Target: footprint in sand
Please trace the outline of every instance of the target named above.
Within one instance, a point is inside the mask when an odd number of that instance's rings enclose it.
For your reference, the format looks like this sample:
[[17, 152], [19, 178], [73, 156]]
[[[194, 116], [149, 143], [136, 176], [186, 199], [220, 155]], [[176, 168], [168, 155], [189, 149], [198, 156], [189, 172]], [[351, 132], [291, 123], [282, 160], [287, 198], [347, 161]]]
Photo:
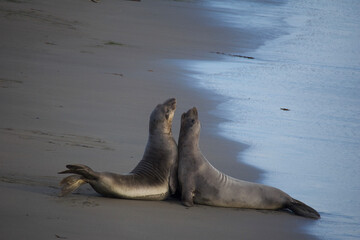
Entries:
[[16, 136], [22, 139], [33, 140], [44, 142], [50, 144], [56, 144], [66, 146], [70, 146], [77, 147], [98, 149], [105, 150], [115, 150], [109, 146], [105, 141], [99, 138], [86, 136], [81, 136], [73, 134], [60, 134], [46, 131], [38, 130], [30, 130], [7, 128], [0, 128], [0, 134], [6, 134]]
[[18, 80], [4, 78], [0, 78], [0, 88], [14, 88], [18, 86], [18, 85], [23, 83], [22, 81]]

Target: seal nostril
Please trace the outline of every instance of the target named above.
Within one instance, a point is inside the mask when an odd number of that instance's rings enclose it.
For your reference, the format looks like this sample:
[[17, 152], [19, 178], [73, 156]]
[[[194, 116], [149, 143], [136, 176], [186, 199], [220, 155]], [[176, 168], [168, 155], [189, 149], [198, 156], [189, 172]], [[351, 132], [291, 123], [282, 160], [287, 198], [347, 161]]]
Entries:
[[170, 98], [172, 99], [169, 99], [163, 103], [173, 110], [176, 109], [176, 99], [174, 98]]

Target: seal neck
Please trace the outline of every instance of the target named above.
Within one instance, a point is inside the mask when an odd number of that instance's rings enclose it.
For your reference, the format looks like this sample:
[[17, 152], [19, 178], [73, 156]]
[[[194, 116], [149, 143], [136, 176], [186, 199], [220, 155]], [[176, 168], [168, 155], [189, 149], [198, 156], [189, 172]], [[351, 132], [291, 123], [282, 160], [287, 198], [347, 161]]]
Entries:
[[171, 137], [172, 133], [172, 122], [168, 123], [158, 123], [150, 121], [149, 126], [149, 135], [170, 135]]
[[179, 139], [178, 142], [179, 148], [184, 148], [199, 149], [199, 138], [200, 134], [196, 134], [190, 133], [184, 134], [184, 133], [180, 131]]
[[170, 129], [167, 131], [163, 131], [157, 130], [159, 131], [153, 131], [149, 130], [149, 137], [153, 137], [156, 138], [160, 136], [166, 137], [167, 138], [172, 137], [172, 130]]

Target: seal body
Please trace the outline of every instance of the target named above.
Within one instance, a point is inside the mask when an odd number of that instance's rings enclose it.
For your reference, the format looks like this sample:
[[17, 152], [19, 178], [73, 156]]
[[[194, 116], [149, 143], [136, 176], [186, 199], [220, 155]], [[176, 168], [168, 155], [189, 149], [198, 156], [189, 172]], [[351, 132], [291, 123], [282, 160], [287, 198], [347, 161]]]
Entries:
[[320, 216], [315, 210], [278, 189], [270, 186], [244, 181], [233, 178], [219, 171], [211, 165], [202, 153], [199, 147], [199, 139], [201, 126], [198, 117], [197, 108], [193, 108], [182, 115], [180, 132], [178, 144], [179, 158], [179, 163], [178, 174], [181, 191], [181, 199], [183, 204], [187, 206], [193, 206], [194, 203], [214, 206], [271, 210], [282, 209], [291, 209], [295, 214], [311, 218], [319, 218]]
[[129, 174], [119, 174], [107, 172], [96, 172], [84, 165], [78, 164], [67, 165], [68, 170], [60, 172], [60, 174], [71, 173], [77, 174], [65, 178], [59, 183], [62, 187], [62, 191], [61, 195], [65, 195], [73, 191], [83, 184], [88, 183], [92, 186], [95, 191], [104, 196], [111, 197], [133, 199], [162, 200], [171, 194], [176, 193], [177, 181], [177, 172], [178, 164], [177, 145], [172, 135], [172, 122], [176, 106], [176, 101], [173, 97], [162, 104], [157, 105], [151, 114], [149, 124], [149, 133], [147, 145], [142, 159], [134, 169]]

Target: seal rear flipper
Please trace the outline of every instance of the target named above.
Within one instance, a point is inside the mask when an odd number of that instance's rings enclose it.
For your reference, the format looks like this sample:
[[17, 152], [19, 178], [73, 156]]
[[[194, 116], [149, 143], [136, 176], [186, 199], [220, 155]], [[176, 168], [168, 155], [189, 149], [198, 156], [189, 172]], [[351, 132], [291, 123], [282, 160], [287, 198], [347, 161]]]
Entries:
[[58, 172], [58, 174], [64, 174], [71, 173], [80, 175], [89, 180], [93, 180], [98, 179], [98, 174], [95, 172], [89, 167], [85, 165], [78, 164], [75, 164], [71, 165], [67, 165], [65, 166], [69, 169], [64, 171]]
[[309, 218], [318, 219], [320, 218], [320, 214], [314, 209], [307, 205], [302, 202], [295, 199], [292, 199], [292, 200], [287, 207], [297, 215]]
[[63, 179], [60, 183], [61, 188], [61, 192], [58, 196], [62, 197], [74, 191], [82, 185], [86, 183], [86, 182], [82, 176], [76, 175], [72, 175]]

